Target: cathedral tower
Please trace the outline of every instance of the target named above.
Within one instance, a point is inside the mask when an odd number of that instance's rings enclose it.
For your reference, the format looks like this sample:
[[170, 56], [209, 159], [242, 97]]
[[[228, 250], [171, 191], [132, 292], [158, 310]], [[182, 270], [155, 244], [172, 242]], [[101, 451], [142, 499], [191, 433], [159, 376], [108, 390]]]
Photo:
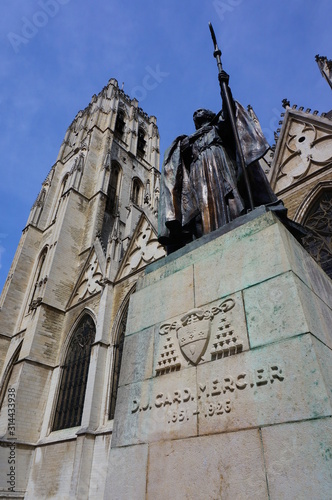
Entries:
[[[16, 497], [36, 498], [68, 495], [79, 498], [102, 494], [104, 485], [103, 477], [112, 433], [112, 427], [129, 297], [142, 270], [150, 262], [164, 256], [164, 251], [156, 239], [157, 211], [159, 196], [159, 136], [155, 116], [149, 116], [119, 88], [116, 80], [112, 79], [99, 95], [94, 95], [88, 107], [78, 113], [67, 131], [55, 164], [51, 169], [32, 208], [1, 297], [0, 326], [1, 412], [0, 416], [1, 468], [13, 476], [1, 475], [1, 491], [8, 492], [8, 478], [14, 480]], [[14, 470], [8, 462], [9, 453], [15, 453]]]

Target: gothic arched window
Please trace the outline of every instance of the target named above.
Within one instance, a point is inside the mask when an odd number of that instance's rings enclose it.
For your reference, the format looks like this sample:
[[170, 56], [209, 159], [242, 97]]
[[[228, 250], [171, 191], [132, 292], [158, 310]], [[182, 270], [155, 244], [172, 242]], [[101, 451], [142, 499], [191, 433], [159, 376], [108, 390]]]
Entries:
[[90, 360], [92, 345], [94, 341], [96, 328], [91, 316], [85, 314], [79, 322], [72, 336], [68, 349], [64, 364], [61, 368], [61, 380], [54, 421], [52, 430], [54, 431], [81, 425]]
[[145, 155], [145, 145], [146, 147], [145, 133], [144, 129], [140, 127], [138, 130], [137, 152], [138, 155], [143, 156]]
[[141, 205], [142, 184], [138, 178], [134, 178], [132, 184], [131, 200], [134, 204], [139, 205]]
[[1, 409], [5, 398], [5, 397], [8, 393], [7, 389], [8, 389], [11, 379], [14, 367], [14, 366], [18, 361], [23, 341], [21, 341], [19, 345], [14, 352], [14, 353], [4, 373], [3, 378], [1, 382], [0, 389], [0, 407]]
[[303, 222], [304, 226], [309, 229], [309, 233], [302, 241], [305, 248], [322, 268], [331, 279], [332, 277], [332, 189], [324, 190], [320, 196], [313, 204]]
[[45, 247], [42, 251], [40, 255], [34, 277], [33, 284], [33, 289], [31, 294], [31, 298], [29, 302], [29, 310], [34, 310], [41, 303], [42, 299], [43, 289], [43, 285], [45, 284], [44, 267], [45, 262], [48, 250], [48, 247]]
[[57, 217], [57, 216], [62, 199], [62, 197], [66, 189], [68, 180], [69, 178], [69, 174], [67, 173], [64, 177], [61, 184], [59, 196], [58, 200], [52, 220], [53, 222]]
[[113, 361], [113, 371], [110, 404], [109, 419], [113, 419], [114, 417], [116, 400], [117, 396], [119, 382], [119, 378], [121, 365], [125, 334], [128, 313], [129, 301], [125, 307], [120, 320], [117, 337], [117, 341], [114, 346]]
[[117, 115], [115, 126], [115, 131], [117, 135], [121, 138], [123, 137], [125, 126], [125, 114], [123, 110], [119, 109]]
[[111, 168], [110, 180], [109, 181], [107, 196], [106, 206], [105, 210], [107, 213], [112, 215], [116, 213], [117, 209], [118, 201], [118, 187], [120, 175], [120, 167], [117, 163], [112, 163]]

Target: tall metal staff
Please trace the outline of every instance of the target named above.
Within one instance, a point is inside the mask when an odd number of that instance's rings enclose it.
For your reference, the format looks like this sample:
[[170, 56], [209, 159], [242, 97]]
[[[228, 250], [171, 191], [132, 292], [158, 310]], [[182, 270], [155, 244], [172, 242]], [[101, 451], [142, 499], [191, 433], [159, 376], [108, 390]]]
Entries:
[[254, 209], [254, 205], [248, 174], [246, 169], [246, 165], [240, 140], [237, 128], [232, 104], [232, 99], [230, 95], [228, 84], [229, 79], [229, 75], [223, 70], [221, 60], [221, 52], [218, 46], [215, 34], [211, 23], [209, 23], [209, 27], [214, 45], [214, 57], [216, 58], [218, 69], [218, 78], [220, 86], [222, 99], [225, 99], [227, 109], [230, 120], [233, 133], [235, 140], [236, 148], [243, 172], [245, 182], [247, 190], [249, 201], [251, 211]]

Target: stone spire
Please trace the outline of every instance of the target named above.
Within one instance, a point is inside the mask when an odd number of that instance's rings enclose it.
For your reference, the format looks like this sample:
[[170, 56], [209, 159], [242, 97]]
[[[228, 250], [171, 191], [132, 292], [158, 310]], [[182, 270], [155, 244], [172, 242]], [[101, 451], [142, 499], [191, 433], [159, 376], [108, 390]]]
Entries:
[[332, 60], [328, 60], [326, 56], [322, 56], [316, 55], [315, 58], [319, 68], [322, 75], [326, 80], [331, 88], [332, 90]]

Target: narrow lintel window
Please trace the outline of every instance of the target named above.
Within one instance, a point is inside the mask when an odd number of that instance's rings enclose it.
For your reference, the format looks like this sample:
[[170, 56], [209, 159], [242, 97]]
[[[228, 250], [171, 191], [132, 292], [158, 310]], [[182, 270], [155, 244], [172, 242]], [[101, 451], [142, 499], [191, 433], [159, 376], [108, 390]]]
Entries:
[[141, 199], [142, 185], [139, 179], [135, 178], [134, 178], [132, 183], [132, 187], [131, 200], [133, 203], [139, 206], [140, 206], [141, 202]]
[[109, 214], [113, 215], [117, 212], [118, 199], [117, 194], [119, 180], [120, 168], [117, 164], [113, 163], [111, 167], [111, 173], [108, 188], [106, 206], [105, 211]]
[[46, 246], [41, 253], [39, 259], [33, 282], [33, 289], [31, 294], [31, 298], [29, 302], [29, 311], [36, 309], [42, 300], [43, 282], [42, 280], [45, 278], [44, 273], [44, 266], [48, 250]]
[[66, 189], [69, 176], [69, 174], [66, 174], [62, 181], [58, 201], [56, 206], [54, 215], [52, 219], [52, 221], [54, 221], [56, 220], [59, 209], [62, 199], [62, 197]]
[[94, 322], [90, 316], [86, 313], [80, 321], [73, 334], [69, 346], [65, 361], [61, 369], [61, 380], [54, 421], [52, 431], [78, 426], [81, 424], [89, 369], [92, 345], [94, 341], [96, 331]]
[[121, 110], [118, 110], [115, 126], [115, 131], [117, 135], [121, 138], [123, 137], [125, 128], [125, 116], [124, 111], [120, 109]]
[[145, 137], [145, 133], [144, 129], [140, 127], [138, 131], [137, 151], [137, 154], [141, 156], [144, 156], [145, 154], [146, 142]]

